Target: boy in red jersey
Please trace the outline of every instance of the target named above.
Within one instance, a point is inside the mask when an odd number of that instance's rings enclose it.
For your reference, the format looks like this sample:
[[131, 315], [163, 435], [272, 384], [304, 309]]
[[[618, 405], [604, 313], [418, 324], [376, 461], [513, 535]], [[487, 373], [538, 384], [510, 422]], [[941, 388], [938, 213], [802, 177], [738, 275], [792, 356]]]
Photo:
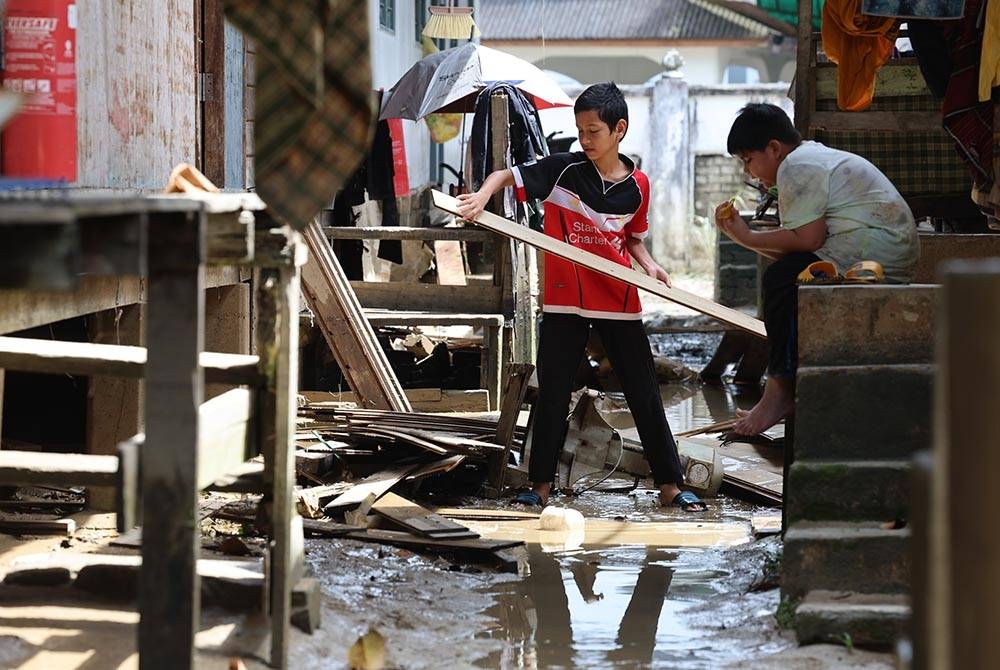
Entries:
[[[683, 474], [674, 440], [664, 414], [647, 335], [642, 324], [640, 298], [635, 287], [551, 255], [546, 255], [543, 309], [537, 366], [539, 386], [529, 467], [532, 489], [519, 495], [515, 501], [543, 506], [548, 500], [564, 435], [574, 374], [582, 358], [592, 327], [598, 331], [624, 392], [657, 486], [661, 505], [674, 505], [689, 511], [703, 511], [706, 505], [692, 492], [679, 490]], [[645, 272], [669, 285], [669, 274], [653, 260], [643, 243], [648, 228], [649, 180], [618, 148], [628, 126], [628, 107], [620, 90], [611, 82], [588, 87], [573, 105], [582, 152], [554, 154], [534, 162], [491, 173], [477, 192], [458, 196], [460, 214], [467, 219], [475, 219], [495, 192], [514, 185], [519, 199], [539, 198], [545, 202], [545, 234], [628, 267], [633, 258]]]

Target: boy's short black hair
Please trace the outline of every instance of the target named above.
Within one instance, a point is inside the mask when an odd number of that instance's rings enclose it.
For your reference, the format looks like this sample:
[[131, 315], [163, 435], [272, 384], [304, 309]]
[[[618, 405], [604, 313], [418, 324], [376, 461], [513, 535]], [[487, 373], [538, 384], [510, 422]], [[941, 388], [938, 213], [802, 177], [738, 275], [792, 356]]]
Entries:
[[735, 156], [746, 152], [763, 150], [772, 139], [786, 144], [797, 145], [803, 140], [800, 134], [794, 127], [791, 120], [781, 107], [767, 103], [748, 103], [739, 111], [728, 136], [727, 149], [730, 154]]
[[589, 111], [597, 111], [599, 118], [606, 123], [609, 129], [613, 130], [619, 120], [625, 120], [628, 125], [628, 108], [623, 94], [613, 81], [591, 85], [581, 93], [577, 98], [574, 105], [574, 114]]

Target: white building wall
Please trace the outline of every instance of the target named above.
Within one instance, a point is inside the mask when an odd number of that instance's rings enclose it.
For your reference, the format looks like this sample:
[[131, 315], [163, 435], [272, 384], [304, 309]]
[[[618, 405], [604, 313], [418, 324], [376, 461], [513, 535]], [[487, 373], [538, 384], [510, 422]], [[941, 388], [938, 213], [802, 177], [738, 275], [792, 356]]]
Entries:
[[[369, 0], [369, 27], [371, 47], [373, 86], [376, 90], [380, 88], [390, 89], [409, 68], [423, 57], [421, 46], [415, 35], [414, 3], [407, 0], [396, 0], [396, 12], [395, 31], [390, 31], [379, 26], [378, 0]], [[410, 187], [413, 191], [429, 182], [429, 134], [423, 121], [415, 122], [404, 120], [403, 125]]]
[[[547, 44], [544, 48], [540, 45], [520, 45], [510, 42], [494, 43], [484, 39], [483, 44], [508, 52], [532, 63], [542, 69], [549, 69], [548, 61], [555, 58], [562, 64], [568, 59], [578, 59], [582, 56], [597, 57], [609, 60], [619, 58], [625, 59], [644, 58], [658, 67], [669, 50], [677, 50], [686, 61], [682, 70], [688, 83], [709, 85], [721, 82], [726, 63], [722, 62], [722, 48], [715, 46], [678, 46], [667, 44], [648, 46], [634, 44], [602, 45], [590, 47], [575, 45]], [[588, 69], [585, 65], [572, 71], [559, 70], [584, 84], [597, 83], [589, 75]], [[621, 79], [619, 83], [641, 84], [649, 78], [645, 70], [643, 75], [628, 79]]]

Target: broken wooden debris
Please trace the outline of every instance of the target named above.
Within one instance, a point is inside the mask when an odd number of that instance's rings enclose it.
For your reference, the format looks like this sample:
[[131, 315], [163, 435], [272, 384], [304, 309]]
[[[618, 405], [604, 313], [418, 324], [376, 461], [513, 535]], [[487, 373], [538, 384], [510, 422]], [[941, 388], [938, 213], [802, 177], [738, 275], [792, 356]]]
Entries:
[[471, 539], [478, 538], [479, 534], [471, 531], [466, 527], [431, 511], [407, 499], [392, 493], [386, 493], [372, 505], [371, 509], [377, 514], [408, 531], [420, 536], [431, 538], [452, 539]]
[[518, 540], [458, 539], [448, 539], [420, 537], [410, 533], [379, 529], [368, 529], [348, 534], [346, 538], [367, 542], [373, 542], [403, 547], [412, 551], [438, 553], [453, 553], [460, 554], [474, 560], [498, 564], [502, 571], [517, 572], [516, 556], [512, 562], [510, 553], [501, 551], [517, 547], [522, 547], [524, 543]]
[[369, 494], [375, 494], [376, 498], [380, 496], [402, 480], [420, 465], [410, 462], [393, 468], [380, 471], [358, 482], [350, 489], [335, 498], [325, 505], [323, 509], [328, 514], [332, 514], [355, 507], [363, 502]]
[[72, 536], [76, 529], [76, 522], [70, 518], [41, 518], [36, 516], [22, 515], [12, 515], [2, 514], [0, 518], [0, 533], [16, 535], [61, 535]]
[[411, 407], [369, 323], [365, 318], [359, 301], [322, 231], [316, 221], [307, 225], [303, 237], [309, 249], [310, 260], [302, 269], [302, 290], [329, 346], [353, 389], [366, 405], [408, 412]]

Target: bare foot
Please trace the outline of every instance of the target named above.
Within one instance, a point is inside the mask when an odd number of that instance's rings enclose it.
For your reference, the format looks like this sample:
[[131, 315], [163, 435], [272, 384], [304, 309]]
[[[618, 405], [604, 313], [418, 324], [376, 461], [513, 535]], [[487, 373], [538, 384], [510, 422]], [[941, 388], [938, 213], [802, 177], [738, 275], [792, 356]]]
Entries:
[[736, 411], [740, 419], [733, 427], [733, 433], [749, 436], [760, 434], [791, 414], [794, 410], [794, 383], [792, 378], [776, 377], [769, 377], [765, 385], [764, 393], [761, 399], [750, 412], [742, 416]]

